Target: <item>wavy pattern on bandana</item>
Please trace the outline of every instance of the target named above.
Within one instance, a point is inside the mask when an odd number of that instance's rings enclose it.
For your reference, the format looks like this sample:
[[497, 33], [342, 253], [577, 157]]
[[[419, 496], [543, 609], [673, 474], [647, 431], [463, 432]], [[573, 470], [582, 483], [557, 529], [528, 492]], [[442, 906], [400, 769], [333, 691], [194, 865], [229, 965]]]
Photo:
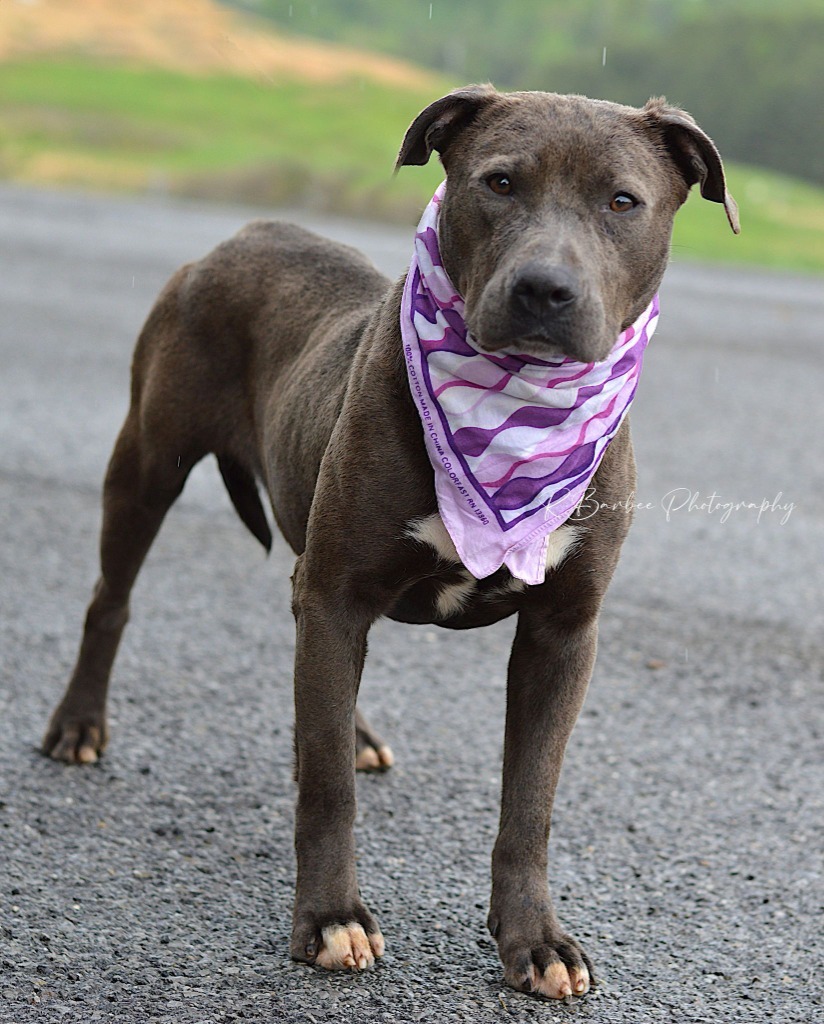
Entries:
[[467, 569], [481, 579], [506, 563], [515, 576], [533, 584], [544, 579], [547, 535], [563, 523], [578, 505], [631, 403], [640, 374], [643, 353], [658, 321], [657, 296], [635, 324], [622, 333], [606, 360], [585, 364], [571, 359], [542, 360], [528, 356], [487, 354], [477, 348], [464, 322], [464, 304], [441, 263], [437, 234], [438, 211], [446, 183], [441, 185], [424, 213], [416, 235], [414, 254], [402, 301], [401, 325], [412, 394], [422, 420], [428, 452], [433, 465], [441, 516]]

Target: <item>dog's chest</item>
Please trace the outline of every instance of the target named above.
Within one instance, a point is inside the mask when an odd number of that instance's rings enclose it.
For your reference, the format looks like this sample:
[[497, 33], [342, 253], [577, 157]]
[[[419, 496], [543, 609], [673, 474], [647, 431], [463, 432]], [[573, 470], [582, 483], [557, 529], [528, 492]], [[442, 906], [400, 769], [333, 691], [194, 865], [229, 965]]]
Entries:
[[[449, 625], [461, 626], [491, 621], [514, 612], [518, 599], [528, 586], [503, 568], [485, 580], [478, 580], [463, 566], [454, 544], [438, 513], [412, 521], [407, 528], [407, 536], [436, 556], [438, 571], [417, 583], [398, 608], [398, 617], [410, 621], [432, 621]], [[548, 572], [559, 567], [579, 543], [584, 528], [577, 525], [564, 525], [549, 535], [546, 563]]]

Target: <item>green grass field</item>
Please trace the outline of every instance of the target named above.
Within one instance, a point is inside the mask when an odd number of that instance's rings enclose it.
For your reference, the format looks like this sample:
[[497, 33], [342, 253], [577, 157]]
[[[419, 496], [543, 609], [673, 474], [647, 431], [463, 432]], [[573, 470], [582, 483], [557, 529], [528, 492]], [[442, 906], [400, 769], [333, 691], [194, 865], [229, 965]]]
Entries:
[[[301, 204], [336, 212], [366, 215], [411, 223], [440, 178], [439, 167], [409, 168], [393, 179], [391, 169], [406, 125], [432, 97], [360, 80], [333, 85], [248, 80], [224, 76], [196, 78], [155, 69], [113, 67], [55, 58], [0, 65], [0, 175], [8, 180], [130, 191], [156, 190], [182, 195], [268, 204]], [[674, 243], [674, 258], [746, 263], [808, 271], [824, 271], [824, 191], [771, 173], [733, 166], [729, 174], [731, 190], [740, 204], [743, 232], [737, 239], [728, 229], [722, 208], [693, 196], [678, 219]]]

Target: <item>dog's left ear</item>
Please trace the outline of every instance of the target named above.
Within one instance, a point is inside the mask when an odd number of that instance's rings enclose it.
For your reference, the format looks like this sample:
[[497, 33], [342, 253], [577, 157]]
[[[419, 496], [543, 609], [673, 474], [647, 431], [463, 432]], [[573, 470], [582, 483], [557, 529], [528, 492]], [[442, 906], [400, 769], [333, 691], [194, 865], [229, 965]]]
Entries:
[[475, 85], [456, 90], [432, 103], [419, 114], [408, 128], [395, 165], [395, 173], [404, 165], [426, 165], [433, 150], [438, 152], [446, 168], [447, 150], [460, 132], [471, 124], [481, 110], [501, 96], [491, 85]]
[[643, 109], [649, 124], [660, 131], [667, 150], [689, 186], [699, 182], [701, 194], [706, 199], [723, 204], [731, 227], [737, 235], [740, 231], [737, 203], [727, 189], [722, 161], [719, 152], [712, 141], [698, 126], [692, 117], [686, 111], [670, 106], [662, 99], [651, 99]]

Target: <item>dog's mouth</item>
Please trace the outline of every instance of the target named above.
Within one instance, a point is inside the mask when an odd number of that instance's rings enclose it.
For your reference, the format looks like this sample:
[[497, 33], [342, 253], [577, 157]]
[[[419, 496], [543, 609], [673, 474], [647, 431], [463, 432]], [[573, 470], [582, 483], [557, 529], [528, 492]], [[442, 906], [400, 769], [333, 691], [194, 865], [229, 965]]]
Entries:
[[480, 337], [473, 335], [477, 347], [486, 354], [503, 357], [526, 357], [551, 362], [561, 362], [565, 360], [577, 358], [575, 354], [569, 351], [569, 347], [543, 330], [526, 332], [517, 331], [503, 338], [491, 338], [487, 335]]
[[530, 334], [522, 335], [499, 351], [503, 354], [517, 356], [527, 356], [545, 361], [558, 362], [574, 357], [569, 354], [560, 343], [556, 342], [543, 331]]
[[570, 358], [558, 345], [549, 345], [540, 339], [525, 337], [511, 343], [490, 349], [478, 343], [478, 348], [487, 355], [504, 358], [519, 358], [560, 364]]
[[591, 363], [597, 360], [573, 350], [570, 344], [555, 337], [547, 331], [540, 329], [536, 331], [515, 333], [510, 337], [489, 343], [489, 339], [475, 338], [478, 348], [487, 354], [502, 357], [522, 357], [559, 364], [565, 361], [570, 361]]

